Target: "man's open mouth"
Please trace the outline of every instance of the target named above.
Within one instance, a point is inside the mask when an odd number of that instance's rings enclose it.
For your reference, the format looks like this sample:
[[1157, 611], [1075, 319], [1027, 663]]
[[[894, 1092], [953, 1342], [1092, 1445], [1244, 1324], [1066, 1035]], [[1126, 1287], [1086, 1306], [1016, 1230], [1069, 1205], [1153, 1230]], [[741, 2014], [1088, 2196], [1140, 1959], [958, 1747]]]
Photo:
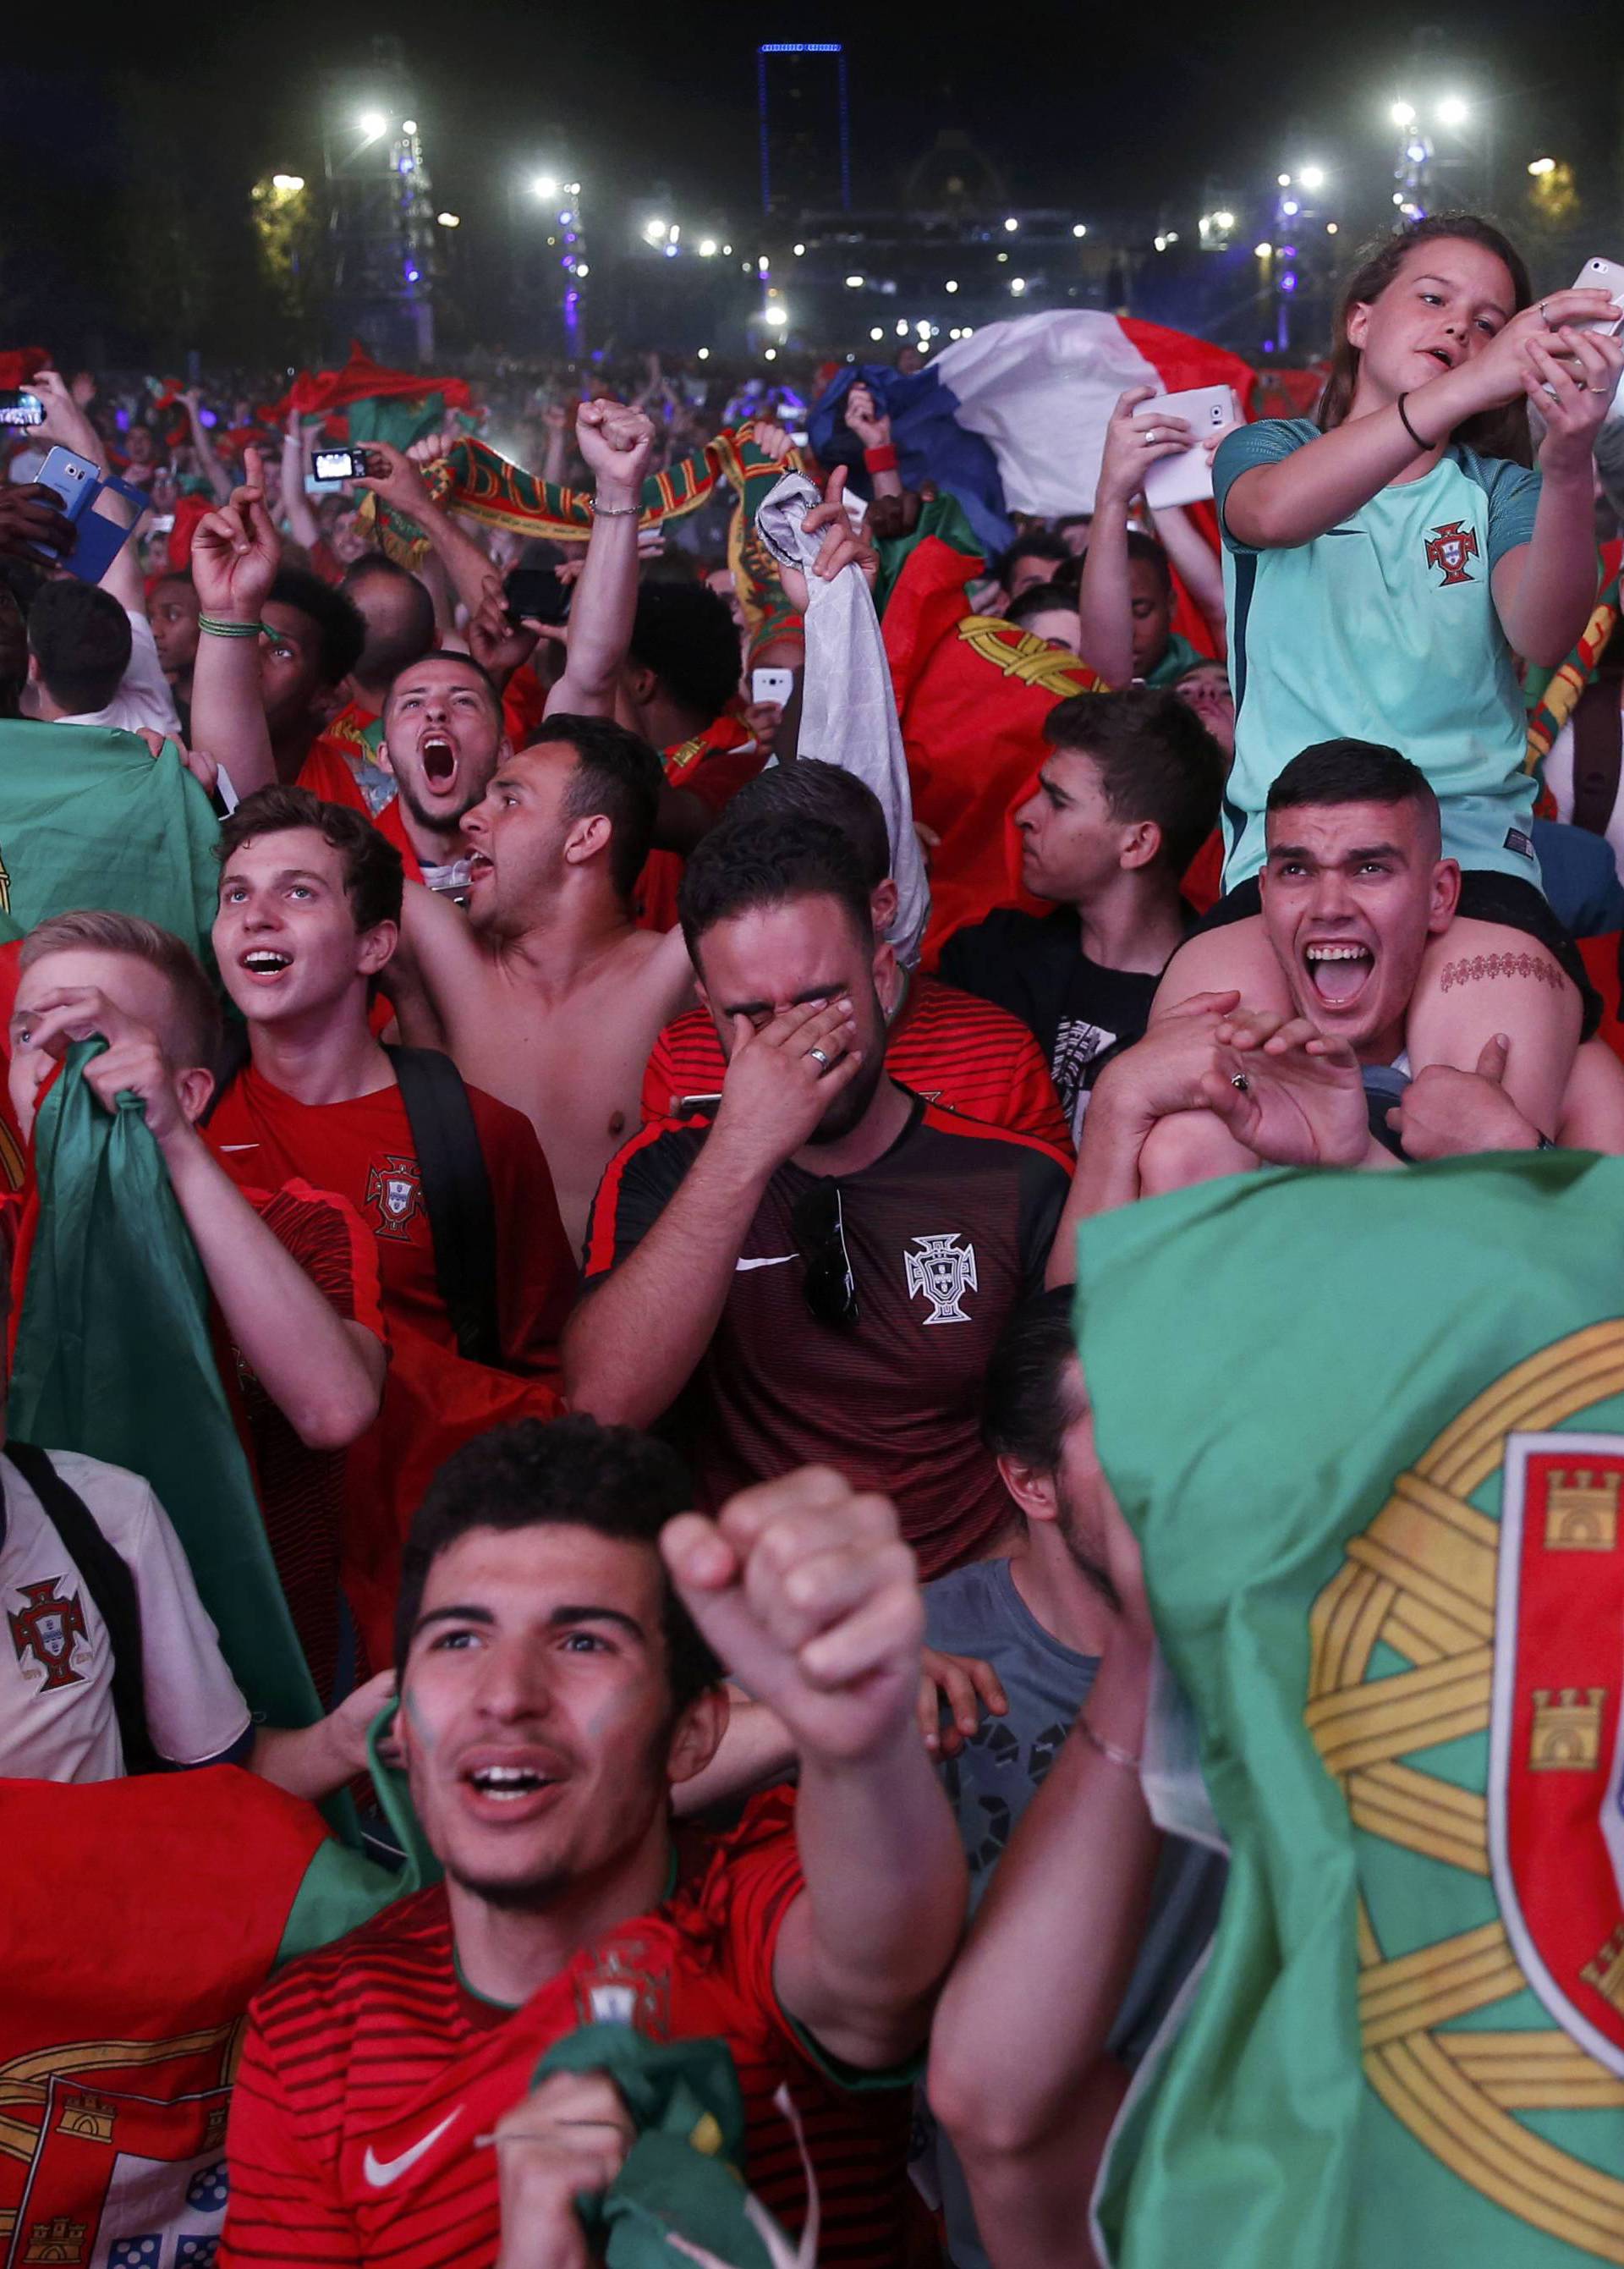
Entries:
[[1310, 983], [1318, 999], [1331, 1006], [1345, 1006], [1355, 999], [1362, 991], [1374, 969], [1374, 956], [1367, 946], [1351, 942], [1323, 942], [1306, 945], [1303, 956]]
[[477, 850], [470, 850], [468, 854], [469, 875], [470, 882], [484, 878], [493, 872], [493, 863], [488, 855]]
[[510, 1800], [532, 1793], [554, 1784], [549, 1777], [528, 1767], [491, 1765], [475, 1769], [464, 1777], [482, 1794], [500, 1800]]
[[292, 965], [292, 957], [271, 949], [255, 949], [243, 954], [240, 958], [240, 966], [252, 975], [269, 977], [277, 975]]
[[425, 783], [432, 790], [441, 791], [449, 787], [455, 776], [457, 766], [457, 755], [454, 746], [446, 735], [428, 735], [421, 741], [419, 751], [423, 765]]

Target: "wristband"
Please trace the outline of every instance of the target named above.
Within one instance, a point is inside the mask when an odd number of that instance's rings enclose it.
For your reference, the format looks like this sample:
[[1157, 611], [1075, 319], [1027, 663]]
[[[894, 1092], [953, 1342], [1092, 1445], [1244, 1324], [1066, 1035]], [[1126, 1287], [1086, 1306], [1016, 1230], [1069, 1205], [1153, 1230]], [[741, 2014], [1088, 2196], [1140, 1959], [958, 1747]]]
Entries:
[[1406, 408], [1407, 391], [1398, 395], [1396, 405], [1400, 420], [1407, 435], [1421, 451], [1429, 452], [1437, 445], [1426, 440], [1417, 433], [1409, 418]]
[[594, 517], [612, 517], [640, 515], [642, 508], [640, 501], [624, 505], [608, 505], [602, 502], [594, 496], [591, 502], [591, 507]]
[[1141, 1759], [1104, 1739], [1090, 1725], [1086, 1716], [1080, 1716], [1076, 1722], [1076, 1728], [1090, 1746], [1109, 1763], [1137, 1774], [1140, 1771]]
[[230, 622], [200, 614], [197, 619], [199, 632], [213, 636], [232, 639], [257, 639], [267, 631], [268, 626], [258, 621], [248, 623]]
[[869, 472], [875, 473], [896, 471], [898, 467], [897, 451], [894, 444], [887, 442], [865, 450], [863, 460], [865, 467]]

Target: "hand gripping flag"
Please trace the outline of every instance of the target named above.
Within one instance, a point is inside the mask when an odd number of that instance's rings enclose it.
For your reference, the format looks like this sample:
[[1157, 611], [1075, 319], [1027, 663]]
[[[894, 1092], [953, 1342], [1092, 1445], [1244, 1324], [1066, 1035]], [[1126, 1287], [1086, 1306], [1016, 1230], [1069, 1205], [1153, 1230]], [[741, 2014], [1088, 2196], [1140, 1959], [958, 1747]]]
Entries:
[[1218, 1933], [1175, 2041], [1136, 2087], [1118, 2125], [1097, 2207], [1111, 2269], [1185, 2269], [1195, 2230], [1207, 2269], [1573, 2269], [1624, 2261], [1624, 1846], [1620, 1831], [1624, 1613], [1624, 1162], [1563, 1152], [1456, 1161], [1388, 1174], [1275, 1173], [1237, 1178], [1097, 1218], [1079, 1240], [1079, 1339], [1104, 1469], [1140, 1541], [1161, 1645], [1194, 1709], [1207, 1784], [1233, 1857]]
[[12, 1433], [47, 1448], [72, 1449], [143, 1474], [169, 1514], [231, 1671], [257, 1718], [280, 1728], [313, 1723], [321, 1711], [276, 1573], [245, 1454], [230, 1415], [210, 1341], [204, 1275], [141, 1107], [129, 1096], [109, 1114], [85, 1084], [84, 1068], [106, 1043], [78, 1043], [41, 1102], [33, 1136], [37, 1194], [25, 1220], [16, 1272], [23, 1290], [6, 1418]]

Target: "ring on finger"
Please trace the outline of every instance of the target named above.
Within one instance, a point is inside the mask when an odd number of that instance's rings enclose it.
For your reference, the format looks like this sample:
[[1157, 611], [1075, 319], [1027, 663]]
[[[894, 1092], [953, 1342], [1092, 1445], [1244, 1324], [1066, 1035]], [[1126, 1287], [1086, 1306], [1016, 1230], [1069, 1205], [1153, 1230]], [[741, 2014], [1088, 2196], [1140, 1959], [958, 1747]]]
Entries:
[[1159, 441], [1160, 436], [1157, 429], [1152, 428], [1146, 431], [1144, 437], [1145, 441], [1148, 446], [1154, 446]]
[[1233, 1089], [1244, 1094], [1250, 1091], [1250, 1081], [1244, 1073], [1236, 1073], [1231, 1076], [1230, 1083]]
[[827, 1071], [832, 1060], [828, 1053], [820, 1047], [815, 1046], [808, 1051], [808, 1057], [819, 1065], [821, 1070]]

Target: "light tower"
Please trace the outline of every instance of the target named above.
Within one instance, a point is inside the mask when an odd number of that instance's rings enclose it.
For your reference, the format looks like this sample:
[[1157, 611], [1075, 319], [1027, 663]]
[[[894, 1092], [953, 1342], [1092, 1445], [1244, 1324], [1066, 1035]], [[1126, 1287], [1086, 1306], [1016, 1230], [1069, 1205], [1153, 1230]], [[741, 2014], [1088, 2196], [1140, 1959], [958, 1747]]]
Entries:
[[397, 41], [382, 35], [373, 41], [374, 63], [361, 104], [331, 104], [324, 124], [323, 148], [335, 330], [357, 332], [383, 358], [427, 364], [433, 356], [433, 267], [435, 211], [423, 139]]

